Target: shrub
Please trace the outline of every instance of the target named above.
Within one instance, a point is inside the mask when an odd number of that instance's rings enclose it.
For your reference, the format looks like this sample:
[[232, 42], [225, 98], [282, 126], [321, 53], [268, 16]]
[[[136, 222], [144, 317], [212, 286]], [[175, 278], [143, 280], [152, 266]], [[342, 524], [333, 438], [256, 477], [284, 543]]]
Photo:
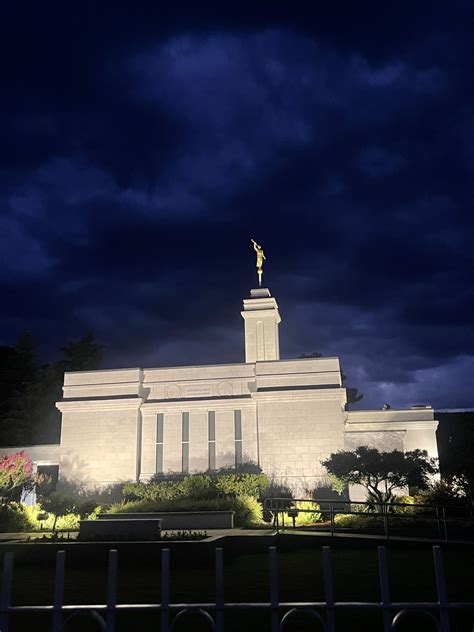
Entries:
[[234, 522], [235, 526], [249, 527], [255, 524], [262, 522], [262, 506], [255, 497], [244, 495], [231, 499], [231, 509], [235, 511], [234, 518]]
[[356, 515], [342, 514], [337, 514], [334, 518], [335, 525], [340, 527], [351, 528], [358, 528], [379, 527], [383, 525], [382, 518], [374, 516], [367, 515], [367, 516]]
[[[30, 506], [20, 503], [8, 503], [10, 504], [0, 506], [0, 532], [12, 532], [50, 530], [54, 530], [55, 514], [46, 512], [40, 504]], [[79, 528], [79, 520], [82, 518], [93, 519], [97, 519], [97, 515], [102, 511], [102, 507], [98, 506], [93, 508], [90, 513], [81, 515], [78, 513], [72, 512], [59, 516], [56, 521], [56, 529], [74, 530]], [[39, 521], [38, 517], [40, 513], [48, 513], [45, 520]]]
[[319, 504], [309, 501], [299, 501], [294, 507], [284, 514], [285, 524], [293, 524], [293, 516], [295, 516], [295, 526], [303, 526], [315, 523], [321, 521], [321, 513], [319, 510]]
[[122, 487], [123, 495], [125, 500], [171, 500], [183, 495], [180, 485], [181, 480], [163, 480], [161, 481], [153, 481], [149, 483], [128, 483]]
[[[411, 506], [415, 504], [415, 499], [413, 496], [405, 495], [401, 495], [399, 496], [395, 496], [393, 502], [396, 505], [388, 507], [388, 511], [393, 513], [404, 514], [413, 514], [416, 508]], [[401, 504], [410, 505], [405, 507], [401, 506], [397, 506], [397, 504]]]
[[159, 501], [172, 500], [184, 497], [189, 498], [203, 499], [216, 498], [222, 496], [251, 496], [255, 498], [262, 498], [269, 487], [269, 482], [267, 476], [261, 473], [237, 472], [225, 473], [202, 474], [192, 475], [179, 478], [173, 478], [158, 480], [153, 480], [148, 483], [128, 483], [123, 486], [123, 496], [126, 501], [142, 500], [149, 501]]
[[[75, 503], [73, 499], [56, 492], [54, 492], [46, 497], [41, 498], [40, 503], [43, 510], [54, 515], [52, 530], [55, 531], [56, 527], [61, 528], [57, 523], [59, 518], [62, 518], [64, 523], [65, 516], [74, 512], [75, 508]], [[67, 526], [64, 528], [76, 528]]]
[[27, 512], [21, 503], [12, 502], [4, 505], [0, 505], [0, 532], [16, 532], [32, 530], [33, 528], [33, 524]]
[[181, 496], [188, 498], [205, 499], [216, 497], [218, 494], [214, 483], [210, 476], [204, 475], [185, 476], [179, 483], [178, 488]]
[[220, 511], [231, 510], [235, 512], [234, 519], [235, 526], [249, 526], [253, 523], [261, 522], [262, 516], [261, 504], [254, 498], [247, 496], [241, 496], [236, 498], [231, 497], [227, 497], [204, 499], [178, 498], [173, 500], [151, 501], [133, 501], [116, 503], [110, 507], [109, 512], [114, 513], [155, 512], [178, 511]]
[[[446, 482], [441, 480], [433, 483], [425, 490], [420, 491], [416, 494], [415, 499], [416, 504], [421, 504], [441, 506], [463, 505], [467, 504], [464, 498], [460, 496], [456, 488]], [[424, 508], [420, 508], [421, 511]]]
[[220, 474], [216, 474], [211, 477], [216, 490], [221, 494], [237, 496], [247, 496], [259, 499], [268, 494], [270, 483], [268, 477], [262, 473], [225, 473]]
[[[283, 508], [292, 506], [293, 492], [287, 485], [271, 480], [270, 481], [265, 494], [266, 498], [273, 498], [284, 499], [288, 498], [288, 503], [282, 500], [276, 503], [275, 504], [275, 508]], [[275, 516], [273, 512], [267, 509], [263, 509], [263, 520], [266, 522], [271, 522], [275, 520]]]
[[[110, 506], [106, 513], [145, 513], [159, 511], [173, 511], [172, 507], [176, 506], [175, 501], [171, 502], [167, 500], [160, 501], [160, 500], [153, 501], [145, 500], [134, 500], [128, 501], [126, 500], [121, 502], [115, 503]], [[166, 507], [165, 509], [161, 509], [161, 507]]]
[[57, 521], [55, 526], [54, 521], [55, 516], [50, 516], [46, 522], [46, 527], [54, 531], [55, 529], [58, 530], [64, 529], [69, 530], [75, 530], [79, 529], [79, 522], [81, 518], [78, 514], [72, 513], [68, 513], [57, 517]]
[[125, 501], [132, 501], [141, 499], [143, 496], [145, 488], [146, 487], [144, 483], [125, 483], [122, 488], [122, 494]]

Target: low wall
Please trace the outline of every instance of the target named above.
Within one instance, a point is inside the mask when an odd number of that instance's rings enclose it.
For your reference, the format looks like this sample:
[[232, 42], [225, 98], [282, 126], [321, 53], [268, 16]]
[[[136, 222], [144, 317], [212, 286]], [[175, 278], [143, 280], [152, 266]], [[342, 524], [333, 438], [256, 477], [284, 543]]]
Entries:
[[156, 519], [161, 519], [161, 529], [166, 530], [211, 529], [229, 529], [233, 528], [234, 518], [234, 511], [192, 511], [188, 512], [170, 512], [134, 513], [98, 514], [99, 521], [104, 520], [118, 520], [128, 518], [137, 520]]
[[84, 541], [155, 541], [160, 539], [161, 535], [161, 520], [156, 518], [143, 520], [127, 517], [116, 520], [81, 520], [80, 522], [78, 539]]

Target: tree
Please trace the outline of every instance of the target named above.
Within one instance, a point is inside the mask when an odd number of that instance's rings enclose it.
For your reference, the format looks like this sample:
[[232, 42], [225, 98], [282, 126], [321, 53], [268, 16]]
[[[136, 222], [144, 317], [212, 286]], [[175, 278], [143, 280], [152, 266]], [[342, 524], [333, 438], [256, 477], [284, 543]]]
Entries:
[[70, 342], [61, 348], [66, 358], [65, 367], [65, 371], [86, 371], [99, 369], [102, 364], [104, 347], [96, 342], [95, 342], [93, 334], [89, 332], [76, 342]]
[[76, 342], [69, 342], [63, 349], [65, 358], [39, 366], [36, 364], [34, 347], [29, 333], [23, 331], [15, 347], [0, 347], [0, 425], [3, 445], [18, 445], [59, 442], [60, 432], [60, 414], [55, 405], [61, 398], [65, 371], [95, 370], [101, 367], [103, 347], [95, 341], [90, 332]]
[[34, 380], [36, 371], [35, 352], [30, 333], [23, 331], [14, 347], [0, 347], [0, 423], [2, 431], [2, 445], [11, 445], [25, 443], [21, 440], [29, 422], [20, 414], [22, 394]]
[[474, 512], [474, 416], [473, 412], [464, 411], [452, 413], [438, 413], [436, 416], [439, 421], [439, 427], [437, 433], [441, 476], [443, 480], [453, 488], [469, 502], [472, 512]]
[[341, 451], [334, 453], [322, 463], [329, 473], [348, 484], [360, 484], [366, 488], [369, 501], [374, 501], [380, 508], [383, 504], [393, 502], [395, 489], [414, 487], [425, 489], [430, 481], [430, 477], [438, 471], [435, 460], [429, 457], [425, 450], [416, 450], [406, 453], [396, 450], [389, 452], [381, 452], [377, 449], [361, 446], [352, 451]]
[[69, 497], [64, 496], [58, 492], [54, 492], [49, 495], [40, 499], [40, 504], [43, 510], [54, 515], [54, 520], [52, 528], [53, 533], [55, 531], [58, 518], [67, 514], [75, 512], [75, 501]]
[[[346, 397], [347, 399], [346, 408], [351, 404], [359, 402], [363, 398], [363, 394], [359, 392], [356, 387], [346, 387]], [[346, 382], [347, 377], [341, 370], [341, 380], [344, 385], [345, 380]]]
[[15, 350], [17, 354], [22, 371], [24, 380], [30, 381], [33, 378], [36, 367], [36, 350], [34, 346], [32, 337], [30, 331], [24, 330], [20, 335], [15, 346]]
[[453, 446], [450, 457], [445, 459], [443, 474], [443, 478], [450, 484], [459, 490], [469, 503], [472, 514], [474, 507], [474, 438], [471, 438], [464, 443]]
[[33, 488], [35, 481], [33, 474], [33, 465], [31, 460], [24, 451], [22, 451], [9, 455], [4, 455], [0, 460], [0, 495], [8, 502], [20, 499], [22, 491], [26, 491]]

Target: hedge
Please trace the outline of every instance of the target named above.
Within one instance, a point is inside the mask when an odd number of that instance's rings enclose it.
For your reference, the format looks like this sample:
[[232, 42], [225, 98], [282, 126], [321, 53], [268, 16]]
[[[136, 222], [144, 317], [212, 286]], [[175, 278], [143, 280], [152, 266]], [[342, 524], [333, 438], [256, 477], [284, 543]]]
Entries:
[[234, 525], [247, 527], [262, 521], [262, 509], [261, 505], [256, 498], [246, 495], [242, 495], [237, 497], [220, 497], [203, 499], [179, 497], [172, 500], [138, 501], [128, 501], [120, 503], [116, 503], [111, 506], [108, 513], [162, 512], [171, 511], [234, 511]]
[[[51, 530], [54, 522], [54, 516], [51, 512], [43, 522], [38, 521], [38, 516], [43, 510], [41, 505], [37, 504], [33, 506], [29, 506], [22, 503], [9, 503], [5, 505], [0, 505], [0, 532], [9, 533], [30, 531]], [[74, 530], [79, 528], [79, 522], [80, 518], [79, 514], [72, 513], [57, 517], [56, 529], [69, 529]], [[91, 513], [87, 515], [88, 519], [95, 519], [100, 511], [100, 507], [96, 507]]]
[[270, 484], [266, 475], [261, 473], [214, 473], [216, 474], [193, 475], [177, 478], [158, 480], [147, 483], [128, 483], [123, 486], [122, 491], [125, 501], [141, 500], [146, 501], [169, 501], [181, 498], [208, 499], [230, 496], [234, 497], [245, 496], [256, 498], [262, 498], [266, 493]]

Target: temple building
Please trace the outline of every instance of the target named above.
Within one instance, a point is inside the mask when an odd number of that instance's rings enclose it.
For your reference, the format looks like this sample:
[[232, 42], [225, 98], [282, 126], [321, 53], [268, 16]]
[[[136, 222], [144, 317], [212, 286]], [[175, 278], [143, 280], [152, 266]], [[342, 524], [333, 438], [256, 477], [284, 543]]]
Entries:
[[300, 493], [327, 483], [327, 474], [320, 462], [334, 452], [362, 445], [376, 447], [382, 451], [424, 449], [433, 457], [438, 456], [434, 412], [429, 406], [398, 410], [346, 410], [346, 390], [342, 384], [338, 357], [329, 357], [280, 360], [279, 331], [281, 319], [277, 302], [267, 288], [257, 287], [243, 303], [245, 363], [155, 368], [129, 368], [65, 374], [62, 400], [56, 403], [62, 414], [61, 440], [58, 445], [24, 447], [37, 465], [59, 465], [59, 482], [74, 481], [88, 487], [103, 487], [127, 481], [146, 481], [156, 475], [202, 472], [255, 464], [270, 477]]

